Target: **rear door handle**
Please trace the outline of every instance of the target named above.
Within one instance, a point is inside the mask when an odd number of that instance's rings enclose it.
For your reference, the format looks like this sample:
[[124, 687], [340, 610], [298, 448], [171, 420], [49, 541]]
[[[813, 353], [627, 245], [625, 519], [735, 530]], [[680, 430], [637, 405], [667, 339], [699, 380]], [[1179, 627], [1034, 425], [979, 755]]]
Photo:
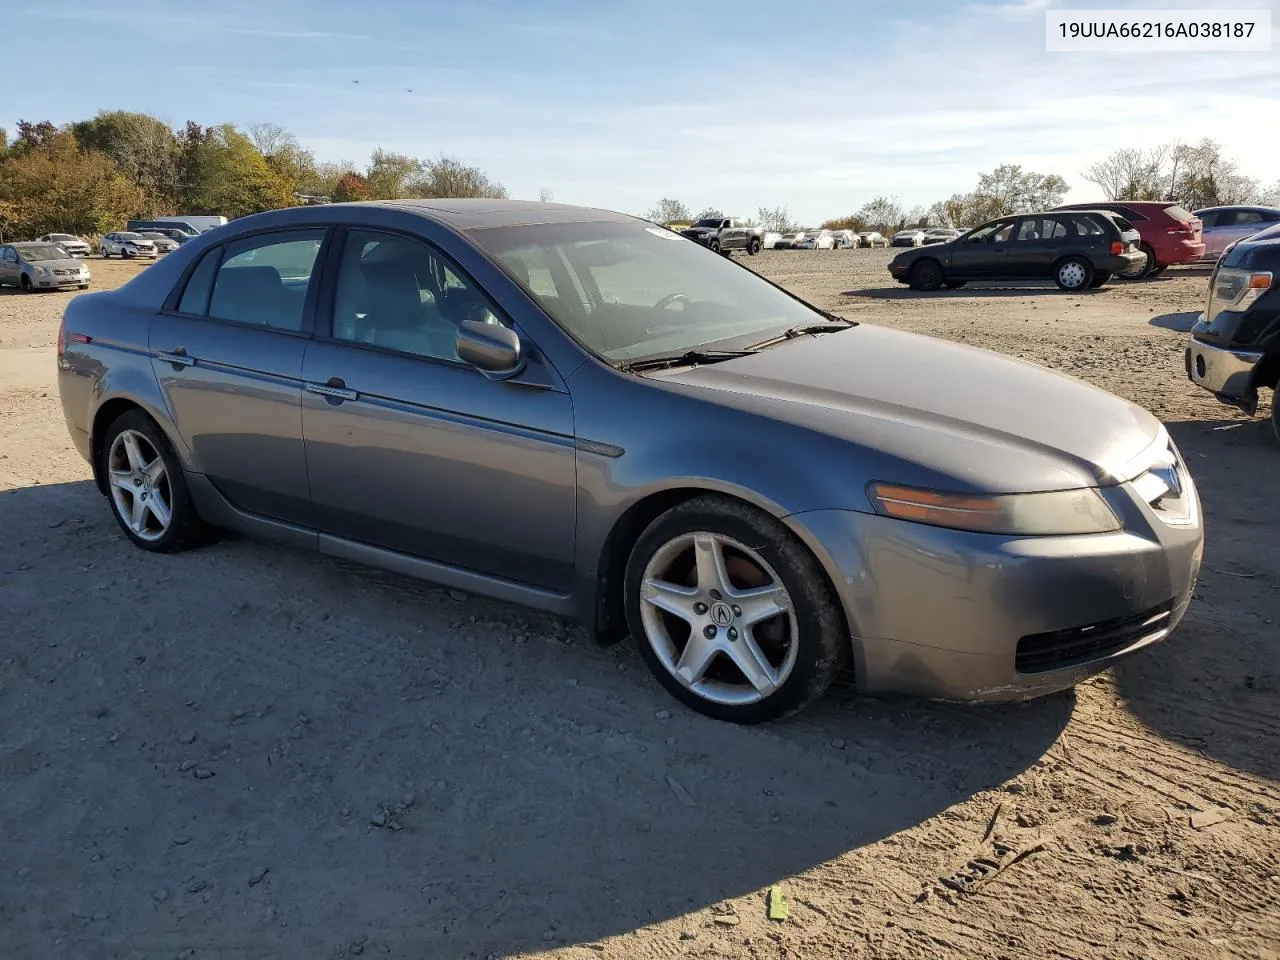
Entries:
[[161, 352], [157, 353], [157, 357], [163, 361], [178, 366], [191, 366], [195, 364], [195, 359], [187, 354], [184, 348], [178, 347], [170, 352]]
[[345, 387], [344, 382], [339, 378], [331, 378], [329, 383], [318, 383], [308, 382], [303, 385], [305, 391], [341, 401], [358, 399], [358, 392]]

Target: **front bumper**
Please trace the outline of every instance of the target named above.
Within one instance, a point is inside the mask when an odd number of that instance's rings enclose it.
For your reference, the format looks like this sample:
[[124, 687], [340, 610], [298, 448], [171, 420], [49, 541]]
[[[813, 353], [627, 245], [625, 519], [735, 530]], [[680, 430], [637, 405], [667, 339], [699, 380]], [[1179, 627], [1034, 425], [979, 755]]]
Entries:
[[38, 289], [53, 289], [78, 286], [89, 283], [91, 279], [89, 276], [55, 276], [51, 277], [34, 277], [33, 282]]
[[1110, 534], [1012, 539], [950, 530], [849, 511], [817, 511], [791, 516], [793, 527], [817, 547], [839, 593], [851, 628], [856, 682], [866, 692], [902, 693], [942, 699], [985, 702], [1029, 699], [1069, 688], [1125, 657], [1164, 640], [1186, 612], [1199, 574], [1204, 543], [1198, 494], [1182, 464], [1186, 521], [1166, 522], [1127, 485], [1107, 489], [1106, 496], [1124, 517], [1126, 530]]
[[1237, 406], [1255, 397], [1254, 373], [1264, 356], [1264, 352], [1248, 350], [1232, 350], [1204, 343], [1192, 337], [1189, 342], [1185, 354], [1186, 373], [1192, 382], [1215, 395], [1222, 402]]

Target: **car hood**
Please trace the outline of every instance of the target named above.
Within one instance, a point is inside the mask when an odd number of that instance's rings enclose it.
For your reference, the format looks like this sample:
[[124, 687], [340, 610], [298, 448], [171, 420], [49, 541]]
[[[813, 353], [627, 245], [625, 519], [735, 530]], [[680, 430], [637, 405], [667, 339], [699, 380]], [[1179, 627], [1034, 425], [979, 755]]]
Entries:
[[46, 267], [50, 269], [73, 269], [77, 270], [86, 267], [82, 260], [72, 258], [61, 258], [53, 260], [47, 260], [37, 261], [30, 264], [33, 267]]
[[1132, 479], [1146, 468], [1143, 458], [1164, 432], [1161, 423], [1147, 411], [1115, 395], [1037, 365], [949, 341], [862, 324], [849, 330], [791, 341], [747, 357], [663, 373], [660, 378], [677, 389], [695, 389], [707, 398], [859, 445], [859, 466], [880, 479], [959, 491], [1028, 492], [1113, 484]]

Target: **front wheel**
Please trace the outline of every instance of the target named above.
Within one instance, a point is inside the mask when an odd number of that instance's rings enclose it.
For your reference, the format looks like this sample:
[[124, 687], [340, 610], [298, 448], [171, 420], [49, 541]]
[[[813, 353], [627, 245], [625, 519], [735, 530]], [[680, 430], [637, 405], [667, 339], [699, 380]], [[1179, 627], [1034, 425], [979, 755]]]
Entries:
[[712, 252], [717, 253], [721, 252], [721, 246], [718, 240], [713, 239], [708, 243], [708, 247]]
[[758, 723], [801, 710], [827, 690], [843, 662], [849, 640], [824, 572], [806, 548], [777, 520], [746, 504], [716, 494], [694, 498], [663, 513], [640, 535], [629, 560], [624, 581], [627, 622], [642, 657], [664, 687], [688, 706], [711, 717], [737, 723]]
[[136, 545], [152, 552], [176, 552], [194, 546], [204, 539], [207, 530], [197, 514], [189, 493], [181, 466], [162, 430], [141, 410], [133, 410], [122, 415], [110, 426], [103, 442], [100, 469], [114, 515], [124, 533]]
[[1076, 292], [1087, 288], [1093, 280], [1093, 271], [1089, 262], [1081, 257], [1069, 257], [1058, 264], [1055, 269], [1054, 278], [1055, 282], [1060, 289], [1070, 292]]
[[754, 256], [759, 253], [762, 247], [762, 241], [757, 237], [752, 237], [748, 242], [746, 250], [749, 256]]
[[1112, 277], [1111, 272], [1097, 272], [1088, 286], [1093, 289], [1100, 288], [1110, 281]]
[[28, 293], [33, 293], [35, 289], [29, 277], [25, 274], [23, 274], [20, 281], [20, 287], [23, 292]]
[[916, 262], [910, 272], [909, 286], [916, 291], [930, 292], [938, 290], [944, 284], [944, 275], [941, 265], [938, 261], [926, 258]]

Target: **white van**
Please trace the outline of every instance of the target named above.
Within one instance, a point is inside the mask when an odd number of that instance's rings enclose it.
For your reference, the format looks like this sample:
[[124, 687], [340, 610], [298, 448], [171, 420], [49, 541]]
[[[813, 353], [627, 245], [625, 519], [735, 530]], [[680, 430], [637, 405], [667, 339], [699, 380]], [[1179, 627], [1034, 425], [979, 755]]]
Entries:
[[153, 222], [180, 222], [189, 224], [203, 233], [220, 226], [225, 225], [228, 221], [226, 217], [220, 216], [176, 215], [172, 216], [159, 216], [151, 218]]

